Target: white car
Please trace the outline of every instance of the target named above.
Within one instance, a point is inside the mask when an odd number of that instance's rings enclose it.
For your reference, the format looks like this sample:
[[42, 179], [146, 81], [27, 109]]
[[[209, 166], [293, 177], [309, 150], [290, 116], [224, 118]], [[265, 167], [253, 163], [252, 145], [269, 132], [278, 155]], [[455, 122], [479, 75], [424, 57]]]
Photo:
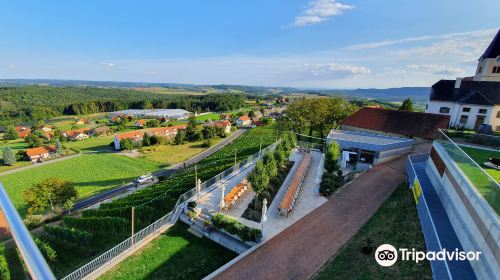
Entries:
[[136, 179], [136, 183], [140, 184], [145, 183], [148, 181], [152, 181], [154, 178], [155, 177], [151, 174], [146, 174], [141, 176]]

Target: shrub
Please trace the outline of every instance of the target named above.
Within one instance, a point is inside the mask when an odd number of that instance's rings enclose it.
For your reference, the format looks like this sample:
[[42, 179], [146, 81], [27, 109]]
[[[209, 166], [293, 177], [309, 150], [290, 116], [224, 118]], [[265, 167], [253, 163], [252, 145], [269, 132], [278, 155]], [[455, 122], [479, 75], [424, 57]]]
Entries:
[[28, 229], [32, 229], [40, 225], [42, 220], [42, 215], [31, 215], [29, 213], [23, 221], [28, 228]]
[[0, 280], [10, 280], [10, 273], [5, 255], [4, 254], [4, 248], [3, 244], [0, 244]]
[[219, 229], [223, 229], [229, 233], [238, 236], [241, 240], [246, 241], [255, 241], [255, 242], [259, 241], [262, 236], [261, 230], [247, 227], [247, 226], [231, 218], [230, 218], [218, 213], [212, 216], [212, 222], [214, 226]]

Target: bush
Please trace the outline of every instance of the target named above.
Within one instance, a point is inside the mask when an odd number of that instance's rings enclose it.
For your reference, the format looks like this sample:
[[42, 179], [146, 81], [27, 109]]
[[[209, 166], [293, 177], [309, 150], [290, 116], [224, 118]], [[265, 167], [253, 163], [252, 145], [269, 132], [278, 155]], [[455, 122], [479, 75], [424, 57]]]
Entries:
[[28, 229], [32, 229], [40, 225], [42, 220], [42, 215], [29, 215], [29, 213], [23, 221], [24, 223], [28, 228]]
[[229, 233], [238, 236], [241, 240], [246, 241], [251, 241], [258, 242], [262, 236], [262, 233], [260, 229], [254, 229], [247, 226], [233, 219], [218, 213], [212, 216], [212, 222], [214, 226], [219, 229], [223, 229]]
[[212, 139], [207, 139], [203, 142], [202, 146], [206, 148], [208, 148], [212, 146], [213, 144]]
[[5, 255], [4, 254], [4, 248], [3, 244], [0, 244], [0, 280], [10, 280], [10, 273]]

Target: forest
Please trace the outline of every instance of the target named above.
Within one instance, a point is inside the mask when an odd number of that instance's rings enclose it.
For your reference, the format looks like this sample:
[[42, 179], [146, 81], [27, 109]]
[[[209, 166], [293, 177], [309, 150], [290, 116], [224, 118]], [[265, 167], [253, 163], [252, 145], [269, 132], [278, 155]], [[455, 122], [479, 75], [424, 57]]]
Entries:
[[114, 88], [78, 87], [32, 86], [22, 86], [20, 87], [0, 87], [0, 125], [11, 124], [21, 122], [30, 122], [62, 115], [77, 115], [128, 109], [179, 108], [196, 112], [213, 111], [217, 112], [233, 110], [245, 106], [245, 94], [213, 94], [197, 96], [159, 94]]

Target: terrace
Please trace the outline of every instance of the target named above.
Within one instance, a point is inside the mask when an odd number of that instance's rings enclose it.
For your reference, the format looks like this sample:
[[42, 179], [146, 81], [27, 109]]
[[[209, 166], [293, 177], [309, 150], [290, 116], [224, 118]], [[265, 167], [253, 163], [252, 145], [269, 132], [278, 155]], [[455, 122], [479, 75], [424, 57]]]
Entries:
[[487, 148], [482, 148], [478, 145], [475, 147], [470, 146], [458, 145], [448, 136], [446, 132], [440, 130], [437, 134], [436, 140], [434, 144], [435, 147], [443, 149], [449, 157], [449, 158], [461, 172], [460, 173], [464, 180], [474, 187], [477, 192], [493, 209], [498, 215], [500, 212], [500, 187], [499, 183], [500, 175], [500, 171], [484, 165], [487, 161], [488, 157], [495, 157], [500, 158], [500, 153]]

